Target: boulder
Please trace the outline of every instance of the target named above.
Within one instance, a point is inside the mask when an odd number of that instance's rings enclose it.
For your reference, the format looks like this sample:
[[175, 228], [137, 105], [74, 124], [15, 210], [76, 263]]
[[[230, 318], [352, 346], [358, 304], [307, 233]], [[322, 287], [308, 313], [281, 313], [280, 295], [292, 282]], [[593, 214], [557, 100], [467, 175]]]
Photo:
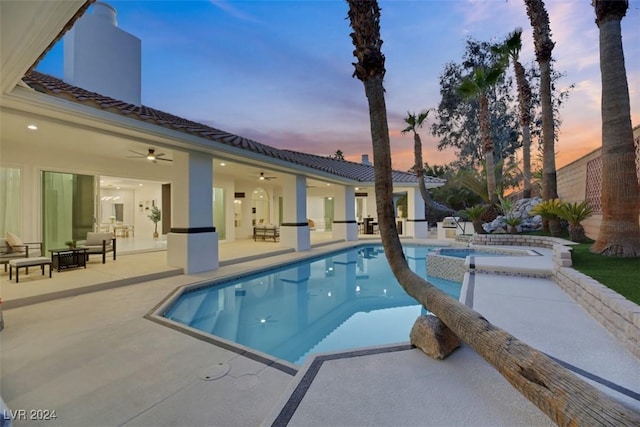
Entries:
[[458, 337], [439, 319], [432, 315], [421, 315], [416, 320], [410, 333], [410, 340], [411, 344], [420, 349], [426, 354], [435, 359], [444, 359], [462, 344]]
[[[535, 206], [542, 201], [538, 196], [537, 198], [521, 199], [514, 203], [511, 212], [512, 216], [521, 218], [522, 222], [517, 228], [518, 232], [527, 232], [541, 230], [542, 228], [542, 219], [539, 215], [531, 217], [528, 212]], [[506, 221], [504, 216], [500, 215], [493, 221], [483, 224], [484, 230], [488, 233], [505, 233], [507, 229]]]

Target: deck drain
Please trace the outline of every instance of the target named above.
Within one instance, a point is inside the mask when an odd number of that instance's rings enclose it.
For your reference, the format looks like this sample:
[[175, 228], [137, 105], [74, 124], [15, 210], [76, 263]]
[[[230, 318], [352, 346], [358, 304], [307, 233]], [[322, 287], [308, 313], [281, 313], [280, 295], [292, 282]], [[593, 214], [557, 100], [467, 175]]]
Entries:
[[223, 363], [218, 363], [218, 364], [208, 367], [201, 369], [198, 373], [199, 378], [206, 381], [210, 381], [218, 379], [224, 376], [229, 372], [230, 368], [229, 364]]

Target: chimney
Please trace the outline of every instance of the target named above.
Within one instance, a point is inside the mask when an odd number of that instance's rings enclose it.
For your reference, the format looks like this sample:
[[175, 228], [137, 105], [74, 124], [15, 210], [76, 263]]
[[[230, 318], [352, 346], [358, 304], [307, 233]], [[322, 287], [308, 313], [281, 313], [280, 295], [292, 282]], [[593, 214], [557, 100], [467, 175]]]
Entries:
[[362, 154], [362, 158], [361, 162], [363, 165], [372, 166], [372, 164], [369, 160], [368, 154]]
[[93, 5], [92, 14], [86, 14], [77, 21], [73, 27], [64, 37], [64, 81], [75, 86], [136, 105], [141, 105], [141, 40], [117, 27], [117, 13], [115, 9], [106, 3], [98, 1]]

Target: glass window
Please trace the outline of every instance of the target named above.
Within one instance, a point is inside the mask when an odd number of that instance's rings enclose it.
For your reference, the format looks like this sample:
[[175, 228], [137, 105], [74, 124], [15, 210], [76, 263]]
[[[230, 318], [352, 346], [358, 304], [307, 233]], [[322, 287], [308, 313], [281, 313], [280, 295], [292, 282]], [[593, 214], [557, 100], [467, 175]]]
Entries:
[[90, 176], [44, 171], [42, 175], [42, 204], [43, 242], [45, 250], [63, 247], [66, 241], [73, 240], [85, 240], [88, 232], [93, 230], [94, 214], [94, 177]]

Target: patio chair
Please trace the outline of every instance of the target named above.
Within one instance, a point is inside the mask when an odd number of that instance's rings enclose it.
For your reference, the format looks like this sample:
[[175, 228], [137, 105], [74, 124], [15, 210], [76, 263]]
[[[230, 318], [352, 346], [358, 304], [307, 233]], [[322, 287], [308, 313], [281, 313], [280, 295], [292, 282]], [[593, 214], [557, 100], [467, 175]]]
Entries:
[[112, 233], [88, 232], [85, 243], [82, 247], [88, 249], [87, 256], [87, 260], [89, 259], [89, 255], [94, 254], [102, 254], [102, 263], [106, 263], [106, 255], [109, 251], [113, 253], [113, 260], [116, 260], [116, 240]]
[[10, 260], [23, 258], [38, 257], [42, 256], [42, 242], [23, 242], [22, 239], [13, 233], [7, 232], [5, 238], [0, 238], [0, 264], [4, 264], [4, 271], [7, 272], [7, 266]]

